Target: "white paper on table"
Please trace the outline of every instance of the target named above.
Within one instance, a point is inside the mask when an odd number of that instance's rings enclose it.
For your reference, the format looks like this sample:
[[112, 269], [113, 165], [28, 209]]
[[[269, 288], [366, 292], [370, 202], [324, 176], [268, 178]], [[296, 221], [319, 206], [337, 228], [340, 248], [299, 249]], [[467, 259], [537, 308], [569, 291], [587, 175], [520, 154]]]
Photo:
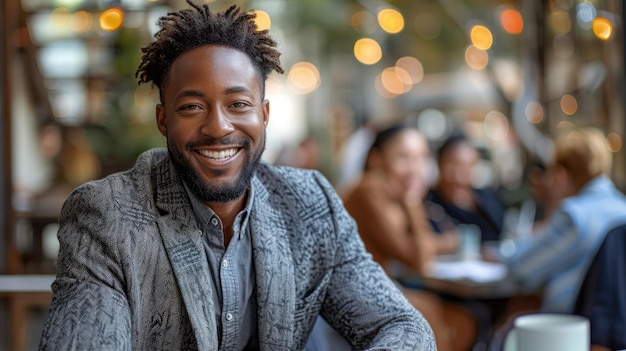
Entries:
[[484, 283], [497, 281], [505, 278], [507, 274], [507, 267], [501, 263], [481, 261], [482, 260], [459, 260], [457, 261], [435, 261], [432, 267], [431, 273], [430, 275], [437, 278], [454, 280], [467, 279], [472, 281]]

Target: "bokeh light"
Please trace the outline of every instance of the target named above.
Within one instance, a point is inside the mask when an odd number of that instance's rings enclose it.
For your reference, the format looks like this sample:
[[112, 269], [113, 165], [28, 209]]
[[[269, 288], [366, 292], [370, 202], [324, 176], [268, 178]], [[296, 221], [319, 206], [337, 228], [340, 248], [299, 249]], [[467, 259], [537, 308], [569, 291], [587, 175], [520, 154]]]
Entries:
[[254, 12], [256, 15], [255, 22], [257, 26], [257, 30], [260, 31], [265, 30], [269, 30], [271, 27], [271, 18], [269, 14], [267, 12], [259, 10], [255, 10]]
[[383, 81], [383, 77], [382, 73], [376, 76], [375, 81], [375, 88], [378, 93], [383, 97], [389, 99], [397, 97], [398, 95], [391, 92], [384, 86]]
[[512, 34], [519, 34], [523, 31], [524, 23], [522, 15], [516, 10], [512, 8], [508, 8], [503, 10], [500, 14], [500, 22], [503, 28], [507, 33]]
[[613, 31], [613, 26], [611, 22], [607, 19], [602, 17], [598, 17], [594, 19], [592, 27], [593, 32], [597, 38], [605, 41], [610, 39], [612, 35]]
[[492, 140], [497, 141], [503, 140], [507, 137], [509, 130], [509, 123], [507, 119], [501, 112], [497, 111], [490, 111], [485, 117], [483, 123], [483, 130], [486, 136]]
[[622, 138], [618, 133], [612, 132], [607, 135], [607, 139], [609, 150], [614, 153], [615, 153], [619, 152], [622, 148], [623, 142]]
[[489, 59], [487, 52], [476, 47], [472, 45], [467, 47], [465, 54], [465, 60], [467, 65], [471, 68], [475, 70], [482, 70], [487, 66]]
[[398, 10], [386, 8], [379, 11], [377, 17], [379, 25], [385, 32], [392, 34], [399, 33], [404, 27], [404, 19], [402, 15]]
[[542, 122], [544, 118], [545, 113], [543, 108], [539, 103], [535, 102], [529, 102], [526, 106], [525, 111], [525, 115], [528, 121], [534, 124], [538, 124]]
[[583, 1], [576, 5], [576, 16], [578, 25], [582, 28], [587, 30], [591, 29], [593, 21], [597, 15], [597, 11], [593, 3], [589, 1]]
[[65, 27], [68, 23], [69, 19], [69, 16], [68, 9], [64, 7], [58, 7], [51, 12], [49, 18], [49, 22], [52, 27], [61, 28]]
[[91, 26], [92, 21], [92, 17], [90, 13], [86, 11], [78, 11], [70, 16], [70, 27], [73, 31], [78, 32], [83, 32], [89, 30]]
[[382, 51], [381, 47], [378, 42], [373, 39], [369, 38], [363, 38], [356, 41], [354, 45], [354, 54], [356, 59], [360, 62], [367, 65], [371, 65], [377, 63], [382, 57]]
[[573, 115], [577, 112], [578, 108], [578, 104], [577, 100], [574, 96], [567, 94], [563, 96], [562, 95], [560, 102], [560, 106], [562, 111], [567, 115]]
[[443, 112], [437, 109], [431, 108], [425, 108], [419, 115], [417, 121], [418, 128], [429, 140], [444, 140], [450, 133], [451, 129], [448, 124], [448, 120]]
[[493, 42], [493, 37], [491, 31], [487, 27], [480, 25], [476, 25], [471, 28], [470, 34], [470, 39], [473, 45], [477, 48], [483, 50], [488, 50], [492, 46]]
[[405, 93], [411, 89], [411, 78], [408, 72], [402, 68], [396, 67], [388, 67], [381, 72], [381, 83], [384, 88], [391, 93], [395, 95], [399, 95]]
[[422, 64], [417, 58], [409, 56], [404, 56], [406, 57], [402, 57], [396, 61], [396, 66], [402, 69], [408, 73], [411, 81], [407, 84], [417, 84], [423, 80], [424, 76], [424, 69]]
[[575, 129], [576, 127], [576, 126], [573, 122], [565, 120], [564, 120], [557, 123], [556, 128], [560, 130], [568, 130]]
[[103, 30], [110, 31], [114, 31], [120, 28], [123, 22], [123, 12], [118, 8], [111, 8], [104, 11], [100, 16], [100, 26]]
[[293, 65], [289, 71], [287, 79], [289, 85], [299, 94], [306, 95], [316, 90], [321, 84], [320, 74], [316, 66], [310, 62], [302, 61]]

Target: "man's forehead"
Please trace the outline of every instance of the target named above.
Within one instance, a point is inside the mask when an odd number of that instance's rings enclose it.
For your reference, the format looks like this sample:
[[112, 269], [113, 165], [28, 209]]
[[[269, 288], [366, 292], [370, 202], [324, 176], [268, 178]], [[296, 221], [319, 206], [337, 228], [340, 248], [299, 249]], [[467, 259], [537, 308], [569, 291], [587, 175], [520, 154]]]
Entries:
[[166, 88], [173, 75], [181, 72], [185, 72], [191, 76], [196, 76], [196, 69], [210, 66], [216, 70], [216, 74], [224, 73], [228, 77], [241, 74], [246, 75], [246, 68], [251, 70], [247, 72], [254, 72], [255, 78], [262, 84], [261, 70], [245, 52], [238, 49], [223, 45], [213, 44], [209, 44], [193, 48], [182, 53], [176, 57], [163, 77], [162, 90]]

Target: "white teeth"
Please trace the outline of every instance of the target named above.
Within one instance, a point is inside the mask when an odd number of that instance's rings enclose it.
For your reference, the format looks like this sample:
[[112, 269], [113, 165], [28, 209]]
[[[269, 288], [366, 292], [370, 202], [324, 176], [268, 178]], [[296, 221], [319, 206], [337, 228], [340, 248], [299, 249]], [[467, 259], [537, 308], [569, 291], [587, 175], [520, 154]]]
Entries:
[[198, 151], [205, 157], [217, 160], [223, 160], [232, 157], [237, 151], [237, 149], [232, 148], [234, 149], [229, 149], [220, 151], [202, 150]]

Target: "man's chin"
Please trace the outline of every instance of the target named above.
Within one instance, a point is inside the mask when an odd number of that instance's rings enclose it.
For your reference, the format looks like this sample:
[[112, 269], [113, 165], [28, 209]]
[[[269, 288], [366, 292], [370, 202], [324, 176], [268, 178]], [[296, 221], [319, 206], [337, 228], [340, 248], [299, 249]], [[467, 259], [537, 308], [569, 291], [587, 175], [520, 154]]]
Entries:
[[206, 201], [213, 202], [227, 202], [239, 199], [244, 193], [247, 186], [240, 185], [224, 184], [218, 185], [213, 185], [209, 187], [209, 192], [205, 194]]

